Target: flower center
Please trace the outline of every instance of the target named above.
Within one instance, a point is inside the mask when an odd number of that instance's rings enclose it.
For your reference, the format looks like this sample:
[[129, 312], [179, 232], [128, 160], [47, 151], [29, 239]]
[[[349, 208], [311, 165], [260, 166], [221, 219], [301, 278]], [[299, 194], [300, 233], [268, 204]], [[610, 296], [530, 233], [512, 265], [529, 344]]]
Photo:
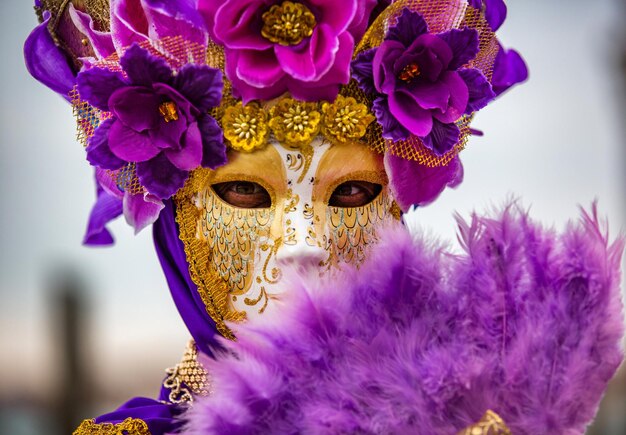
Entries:
[[300, 3], [294, 3], [290, 1], [285, 1], [278, 5], [274, 5], [261, 16], [264, 24], [261, 33], [263, 37], [274, 43], [286, 46], [295, 45], [299, 44], [304, 38], [311, 36], [316, 25], [316, 21], [314, 16], [306, 6]]
[[257, 132], [257, 119], [245, 113], [241, 113], [237, 115], [232, 125], [235, 133], [240, 139], [249, 139], [256, 136]]
[[358, 114], [356, 110], [353, 110], [349, 107], [342, 107], [338, 112], [335, 118], [335, 122], [338, 127], [345, 133], [352, 132], [359, 123]]
[[284, 119], [283, 121], [287, 129], [302, 132], [309, 123], [309, 114], [299, 105], [288, 109], [290, 110], [284, 114]]
[[176, 104], [172, 101], [167, 101], [159, 104], [159, 112], [164, 119], [167, 123], [178, 120], [179, 116]]
[[406, 82], [410, 83], [410, 82], [421, 74], [419, 67], [416, 63], [412, 63], [405, 66], [402, 70], [399, 75], [399, 79]]

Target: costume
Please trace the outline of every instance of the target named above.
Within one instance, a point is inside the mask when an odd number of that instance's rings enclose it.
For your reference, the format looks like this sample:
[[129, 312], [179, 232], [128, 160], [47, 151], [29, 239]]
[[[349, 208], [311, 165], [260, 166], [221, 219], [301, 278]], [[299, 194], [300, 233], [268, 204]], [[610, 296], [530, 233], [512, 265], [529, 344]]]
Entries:
[[[592, 417], [603, 388], [620, 361], [621, 312], [618, 271], [622, 242], [610, 246], [594, 212], [558, 239], [541, 229], [513, 204], [498, 218], [460, 222], [466, 256], [454, 256], [398, 229], [403, 211], [432, 202], [446, 187], [460, 184], [464, 172], [458, 155], [465, 148], [473, 115], [528, 74], [518, 53], [504, 49], [494, 35], [507, 14], [502, 0], [347, 0], [338, 7], [334, 1], [208, 0], [168, 2], [153, 0], [81, 1], [37, 1], [42, 23], [26, 41], [27, 67], [36, 78], [71, 101], [88, 161], [96, 168], [98, 195], [84, 240], [88, 245], [113, 243], [105, 223], [122, 214], [137, 231], [153, 223], [155, 245], [175, 303], [193, 338], [180, 364], [167, 372], [159, 400], [135, 398], [114, 412], [83, 423], [76, 433], [238, 433], [406, 433], [504, 433], [581, 430]], [[579, 388], [583, 377], [589, 384], [585, 401], [566, 391], [565, 383]], [[593, 358], [589, 365], [570, 363], [580, 355]], [[539, 409], [554, 405], [555, 412], [540, 416]], [[546, 337], [552, 329], [560, 331], [553, 341]], [[533, 370], [514, 365], [522, 358]], [[551, 323], [550, 312], [565, 323]], [[536, 337], [531, 326], [544, 328]]]

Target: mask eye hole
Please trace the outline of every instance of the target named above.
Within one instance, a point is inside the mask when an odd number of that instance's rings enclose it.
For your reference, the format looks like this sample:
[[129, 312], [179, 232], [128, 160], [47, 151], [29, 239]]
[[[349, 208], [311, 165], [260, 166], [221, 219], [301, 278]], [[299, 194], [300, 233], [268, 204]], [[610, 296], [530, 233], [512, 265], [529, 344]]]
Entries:
[[247, 208], [251, 209], [260, 208], [269, 208], [271, 205], [271, 197], [267, 190], [259, 184], [251, 181], [232, 181], [228, 182], [220, 183], [211, 186], [215, 192], [222, 200], [231, 205], [240, 208]]
[[342, 207], [347, 208], [358, 207], [366, 205], [373, 201], [380, 193], [382, 189], [382, 185], [364, 181], [358, 181], [348, 181], [341, 184], [335, 189], [330, 198], [328, 205], [334, 207]]

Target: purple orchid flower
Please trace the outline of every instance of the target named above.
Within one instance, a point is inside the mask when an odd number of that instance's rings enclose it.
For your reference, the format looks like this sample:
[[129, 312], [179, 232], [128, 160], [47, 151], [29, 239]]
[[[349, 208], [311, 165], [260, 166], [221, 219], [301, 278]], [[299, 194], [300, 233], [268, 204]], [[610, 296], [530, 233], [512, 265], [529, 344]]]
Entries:
[[77, 87], [81, 98], [102, 111], [111, 113], [111, 117], [101, 122], [89, 141], [87, 149], [87, 160], [93, 165], [103, 169], [116, 170], [130, 162], [136, 163], [136, 170], [139, 180], [146, 191], [159, 199], [169, 198], [183, 185], [190, 171], [200, 166], [213, 169], [226, 163], [226, 151], [221, 130], [215, 120], [207, 114], [209, 109], [220, 104], [222, 86], [221, 71], [204, 65], [187, 64], [175, 74], [164, 59], [152, 55], [146, 50], [135, 44], [128, 49], [119, 61], [124, 73], [101, 68], [94, 68], [81, 72], [77, 78]]
[[360, 39], [366, 28], [370, 14], [377, 0], [343, 0], [338, 8], [335, 0], [305, 0], [293, 2], [313, 13], [315, 20], [311, 35], [303, 38], [300, 42], [291, 44], [273, 42], [262, 35], [263, 16], [271, 7], [286, 4], [279, 0], [199, 0], [198, 7], [207, 22], [210, 35], [224, 46], [226, 58], [226, 73], [233, 85], [235, 94], [246, 102], [255, 99], [268, 100], [289, 91], [295, 98], [309, 101], [334, 100], [341, 84], [347, 84], [350, 78], [350, 61], [356, 40]]
[[353, 75], [365, 92], [377, 96], [373, 103], [373, 110], [383, 128], [383, 137], [396, 141], [406, 139], [411, 135], [421, 137], [423, 144], [438, 155], [446, 154], [459, 141], [460, 131], [455, 123], [464, 115], [477, 111], [489, 103], [496, 96], [484, 74], [475, 68], [462, 68], [476, 56], [479, 50], [479, 41], [477, 31], [467, 28], [460, 30], [454, 29], [436, 35], [428, 33], [427, 25], [421, 14], [404, 9], [395, 26], [390, 28], [382, 44], [378, 47], [359, 54], [353, 63]]

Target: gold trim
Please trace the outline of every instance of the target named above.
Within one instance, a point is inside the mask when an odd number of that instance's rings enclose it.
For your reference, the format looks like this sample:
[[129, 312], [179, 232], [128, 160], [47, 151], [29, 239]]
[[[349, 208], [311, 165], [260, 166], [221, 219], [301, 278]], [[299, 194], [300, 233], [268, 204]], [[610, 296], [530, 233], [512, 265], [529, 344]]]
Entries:
[[178, 404], [183, 403], [194, 403], [194, 396], [207, 396], [211, 394], [211, 383], [207, 370], [197, 361], [198, 353], [197, 347], [194, 340], [190, 340], [180, 361], [176, 366], [166, 369], [167, 376], [162, 386], [170, 390], [168, 398], [169, 402]]
[[95, 423], [94, 419], [83, 420], [81, 424], [73, 433], [73, 435], [151, 435], [147, 423], [141, 419], [129, 418], [118, 424], [108, 423]]
[[504, 421], [498, 414], [491, 410], [488, 410], [483, 416], [480, 421], [464, 429], [457, 434], [459, 435], [511, 435], [511, 431], [507, 426]]

